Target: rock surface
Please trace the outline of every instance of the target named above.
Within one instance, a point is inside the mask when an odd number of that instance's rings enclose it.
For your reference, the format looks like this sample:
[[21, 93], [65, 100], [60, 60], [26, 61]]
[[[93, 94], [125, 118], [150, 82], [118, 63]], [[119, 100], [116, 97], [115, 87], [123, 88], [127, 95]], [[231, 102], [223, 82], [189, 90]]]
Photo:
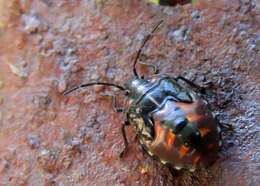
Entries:
[[[210, 1], [173, 7], [161, 7], [147, 4], [143, 1], [135, 0], [128, 1], [116, 0], [105, 1], [99, 0], [61, 0], [57, 1], [41, 0], [37, 1], [25, 0], [0, 0], [0, 171], [0, 185], [149, 185], [248, 185], [252, 186], [260, 184], [260, 124], [260, 38], [260, 0], [245, 1], [233, 0]], [[124, 120], [124, 116], [113, 112], [110, 100], [102, 96], [103, 92], [110, 93], [116, 91], [108, 88], [96, 87], [76, 92], [68, 96], [62, 96], [63, 91], [80, 83], [98, 80], [113, 82], [121, 85], [131, 77], [133, 56], [144, 38], [160, 19], [164, 19], [164, 24], [148, 43], [143, 52], [146, 62], [158, 65], [160, 72], [176, 76], [180, 74], [187, 76], [199, 84], [213, 83], [207, 94], [211, 106], [222, 122], [234, 125], [234, 133], [223, 133], [224, 145], [215, 164], [204, 170], [198, 170], [193, 173], [183, 171], [172, 176], [168, 169], [146, 155], [137, 142], [132, 128], [128, 127], [127, 134], [131, 144], [128, 154], [121, 160], [118, 155], [124, 147], [120, 131], [121, 124]], [[145, 75], [152, 73], [147, 69], [138, 69]]]

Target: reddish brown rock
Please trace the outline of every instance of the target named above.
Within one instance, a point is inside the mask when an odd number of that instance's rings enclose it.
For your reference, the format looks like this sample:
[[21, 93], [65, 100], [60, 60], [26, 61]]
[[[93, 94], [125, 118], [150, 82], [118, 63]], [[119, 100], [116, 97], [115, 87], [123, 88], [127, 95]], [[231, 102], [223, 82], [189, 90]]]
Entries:
[[[0, 85], [0, 97], [5, 98], [0, 105], [0, 185], [42, 185], [46, 184], [83, 185], [259, 185], [259, 120], [259, 94], [260, 88], [259, 65], [260, 57], [259, 53], [260, 15], [259, 2], [255, 0], [248, 2], [233, 0], [225, 0], [174, 7], [165, 7], [153, 6], [138, 0], [126, 1], [117, 0], [103, 1], [24, 1], [14, 0], [8, 1], [0, 0]], [[120, 132], [120, 126], [124, 119], [122, 115], [113, 112], [110, 100], [100, 95], [104, 92], [114, 92], [111, 88], [93, 87], [83, 91], [78, 91], [66, 97], [60, 94], [66, 89], [84, 82], [99, 80], [114, 82], [121, 85], [131, 77], [132, 60], [143, 39], [149, 32], [154, 24], [162, 19], [165, 23], [144, 48], [144, 59], [149, 63], [158, 65], [161, 72], [175, 76], [182, 74], [192, 78], [197, 84], [207, 84], [212, 81], [213, 86], [207, 93], [212, 108], [222, 122], [233, 124], [235, 131], [232, 135], [224, 133], [224, 146], [216, 163], [207, 169], [194, 172], [183, 172], [171, 175], [168, 169], [145, 154], [135, 139], [135, 134], [130, 126], [127, 131], [130, 147], [128, 154], [121, 160], [118, 156], [123, 148], [123, 141]], [[149, 73], [149, 69], [140, 69], [143, 74]], [[38, 138], [29, 138], [34, 133]]]

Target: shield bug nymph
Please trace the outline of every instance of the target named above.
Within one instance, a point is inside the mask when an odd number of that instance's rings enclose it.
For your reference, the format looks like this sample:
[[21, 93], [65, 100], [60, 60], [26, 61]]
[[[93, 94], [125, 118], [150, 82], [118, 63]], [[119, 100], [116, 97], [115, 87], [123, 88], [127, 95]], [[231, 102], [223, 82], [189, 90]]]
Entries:
[[[136, 66], [139, 62], [139, 58], [144, 47], [147, 42], [162, 23], [161, 20], [153, 29], [150, 34], [145, 37], [135, 57], [133, 64], [133, 78], [126, 82], [124, 86], [106, 82], [95, 82], [80, 85], [64, 92], [64, 96], [78, 89], [98, 85], [115, 87], [124, 92], [127, 101], [124, 109], [116, 108], [115, 97], [113, 95], [113, 106], [115, 111], [124, 113], [126, 117], [121, 129], [125, 147], [120, 156], [123, 156], [126, 152], [128, 144], [125, 129], [126, 126], [130, 125], [134, 126], [139, 141], [144, 149], [149, 155], [157, 157], [163, 163], [178, 170], [181, 169], [188, 169], [192, 171], [201, 166], [205, 167], [211, 164], [216, 159], [217, 153], [221, 145], [221, 131], [219, 122], [208, 109], [207, 104], [192, 88], [188, 88], [183, 83], [187, 84], [196, 89], [201, 89], [200, 87], [182, 76], [172, 77], [157, 74], [150, 79], [146, 79], [140, 76], [137, 72]], [[155, 71], [157, 71], [155, 66], [153, 66]], [[151, 66], [149, 63], [145, 65]]]

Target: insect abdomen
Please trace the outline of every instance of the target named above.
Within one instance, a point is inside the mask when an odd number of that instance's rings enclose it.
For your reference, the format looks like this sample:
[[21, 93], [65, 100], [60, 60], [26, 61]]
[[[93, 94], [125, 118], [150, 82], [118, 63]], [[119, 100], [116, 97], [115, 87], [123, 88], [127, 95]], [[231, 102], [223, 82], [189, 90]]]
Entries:
[[[168, 163], [178, 168], [186, 168], [193, 169], [201, 165], [206, 166], [215, 160], [219, 145], [219, 135], [217, 130], [217, 126], [212, 115], [206, 111], [206, 107], [198, 99], [193, 103], [180, 103], [168, 100], [162, 108], [153, 114], [155, 133], [155, 137], [151, 144], [147, 144], [148, 147], [153, 154], [160, 158], [162, 162]], [[204, 115], [200, 114], [199, 110], [203, 110]]]

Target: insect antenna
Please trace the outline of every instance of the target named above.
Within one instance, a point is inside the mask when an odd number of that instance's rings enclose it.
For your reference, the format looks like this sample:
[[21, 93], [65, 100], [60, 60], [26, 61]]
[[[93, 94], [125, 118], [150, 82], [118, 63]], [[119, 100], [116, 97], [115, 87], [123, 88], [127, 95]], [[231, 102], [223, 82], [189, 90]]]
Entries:
[[[139, 76], [136, 69], [136, 65], [141, 54], [142, 50], [147, 42], [152, 36], [152, 35], [159, 27], [163, 22], [163, 20], [160, 21], [155, 25], [153, 29], [150, 33], [150, 34], [145, 37], [142, 43], [142, 44], [137, 52], [137, 53], [134, 60], [133, 68], [133, 72], [135, 76], [135, 77], [139, 78]], [[114, 87], [118, 88], [119, 90], [124, 91], [127, 93], [127, 90], [122, 86], [111, 83], [103, 82], [92, 82], [94, 83], [90, 83], [82, 84], [71, 89], [67, 90], [64, 93], [63, 91], [63, 95], [67, 95], [81, 88], [92, 86], [99, 85]]]
[[137, 52], [137, 53], [134, 59], [133, 70], [134, 76], [137, 78], [139, 78], [139, 76], [136, 69], [136, 65], [138, 61], [138, 60], [140, 57], [142, 50], [147, 42], [152, 36], [152, 35], [159, 27], [163, 22], [163, 20], [160, 20], [162, 21], [158, 21], [160, 22], [156, 24], [153, 29], [144, 39], [142, 43], [142, 44]]
[[109, 86], [118, 88], [120, 90], [125, 91], [127, 90], [123, 87], [122, 86], [111, 83], [101, 82], [94, 82], [92, 83], [82, 84], [66, 91], [62, 94], [65, 95], [71, 94], [70, 93], [75, 91], [81, 88], [92, 86], [98, 85]]

